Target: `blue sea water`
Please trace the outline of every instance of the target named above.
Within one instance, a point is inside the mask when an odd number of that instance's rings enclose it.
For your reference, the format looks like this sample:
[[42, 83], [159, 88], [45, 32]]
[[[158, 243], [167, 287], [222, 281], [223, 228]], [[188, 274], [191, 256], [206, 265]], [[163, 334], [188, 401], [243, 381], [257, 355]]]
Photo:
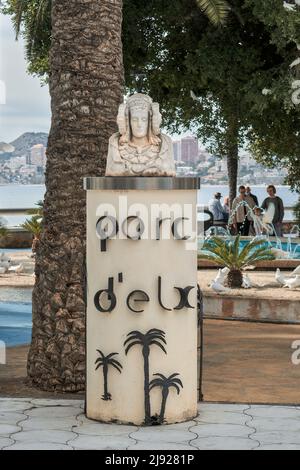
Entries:
[[[45, 189], [45, 185], [22, 185], [14, 184], [12, 185], [0, 185], [0, 209], [20, 208], [23, 209], [34, 207], [36, 203], [44, 198]], [[201, 188], [198, 192], [198, 204], [203, 205], [207, 205], [215, 192], [221, 192], [224, 197], [228, 195], [228, 186], [224, 185], [201, 185]], [[277, 185], [277, 193], [283, 200], [285, 207], [291, 207], [295, 205], [298, 199], [298, 195], [290, 190], [290, 187], [286, 185]], [[19, 214], [6, 216], [6, 224], [9, 226], [16, 226], [25, 221], [26, 213], [23, 214]], [[257, 195], [260, 205], [267, 195], [265, 185], [251, 185], [253, 194]], [[290, 218], [291, 213], [286, 215]]]
[[0, 288], [0, 341], [4, 341], [7, 347], [30, 343], [31, 338], [32, 320], [32, 309], [31, 296], [32, 290], [29, 288]]

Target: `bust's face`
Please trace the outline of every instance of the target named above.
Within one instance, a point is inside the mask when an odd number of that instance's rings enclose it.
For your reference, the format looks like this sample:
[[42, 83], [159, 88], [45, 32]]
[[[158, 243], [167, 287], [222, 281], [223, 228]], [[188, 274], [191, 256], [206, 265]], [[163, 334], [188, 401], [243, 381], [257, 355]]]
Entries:
[[142, 138], [147, 136], [148, 130], [148, 123], [149, 119], [148, 110], [146, 109], [132, 109], [130, 113], [131, 118], [130, 121], [132, 133], [134, 137], [138, 138]]

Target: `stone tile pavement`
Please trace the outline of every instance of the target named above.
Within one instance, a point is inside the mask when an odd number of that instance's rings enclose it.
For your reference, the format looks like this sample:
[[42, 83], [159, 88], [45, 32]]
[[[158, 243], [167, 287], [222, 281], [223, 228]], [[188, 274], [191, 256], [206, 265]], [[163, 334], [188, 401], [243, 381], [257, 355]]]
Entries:
[[166, 426], [144, 427], [99, 423], [85, 418], [83, 411], [83, 402], [79, 400], [12, 398], [0, 398], [0, 450], [32, 449], [59, 449], [66, 450], [79, 449], [133, 450], [147, 449], [153, 450], [238, 449], [256, 450], [271, 449], [300, 449], [300, 406], [289, 406], [205, 403], [199, 404], [199, 416], [190, 422]]

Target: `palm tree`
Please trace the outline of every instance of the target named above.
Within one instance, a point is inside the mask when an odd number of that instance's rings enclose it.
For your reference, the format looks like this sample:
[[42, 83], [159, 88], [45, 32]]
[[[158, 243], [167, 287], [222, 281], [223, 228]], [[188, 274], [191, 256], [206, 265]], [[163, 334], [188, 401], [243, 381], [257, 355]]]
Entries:
[[[51, 0], [7, 0], [2, 10], [3, 12], [11, 15], [16, 35], [17, 40], [21, 34], [24, 39], [25, 45], [25, 52], [26, 58], [29, 64], [29, 72], [36, 73], [41, 76], [48, 72], [49, 66], [48, 54], [51, 41]], [[38, 65], [38, 70], [33, 66], [31, 61], [35, 61]]]
[[36, 255], [36, 281], [33, 293], [33, 325], [32, 340], [28, 360], [28, 376], [33, 385], [46, 390], [75, 391], [84, 390], [85, 384], [85, 201], [86, 194], [83, 188], [83, 177], [88, 176], [100, 176], [104, 173], [109, 137], [115, 132], [117, 111], [123, 96], [123, 73], [121, 31], [122, 15], [122, 0], [111, 1], [107, 0], [51, 0], [52, 33], [51, 37], [49, 86], [51, 98], [52, 120], [47, 150], [46, 187], [43, 215], [43, 227]]
[[216, 26], [221, 25], [225, 23], [229, 12], [230, 11], [230, 7], [229, 3], [225, 0], [195, 0], [200, 9], [203, 11], [210, 21], [212, 23]]
[[156, 373], [153, 375], [159, 377], [154, 379], [150, 383], [150, 390], [156, 387], [160, 387], [162, 390], [162, 397], [161, 408], [159, 417], [159, 421], [161, 424], [164, 422], [164, 418], [167, 399], [169, 394], [169, 388], [174, 387], [179, 395], [180, 391], [179, 386], [183, 388], [183, 385], [180, 379], [178, 378], [179, 374], [175, 373], [167, 377], [163, 376], [165, 375], [158, 373]]
[[96, 371], [99, 367], [103, 367], [104, 390], [104, 395], [103, 393], [102, 398], [104, 400], [111, 400], [111, 395], [108, 391], [108, 367], [111, 366], [118, 370], [120, 374], [121, 373], [123, 367], [120, 362], [115, 359], [113, 359], [113, 356], [118, 355], [118, 353], [110, 353], [109, 355], [105, 356], [102, 351], [97, 349], [97, 351], [100, 355], [101, 356], [97, 358], [95, 362], [97, 365], [95, 369]]
[[144, 395], [145, 417], [145, 424], [151, 424], [151, 413], [150, 400], [149, 377], [149, 361], [150, 349], [151, 345], [155, 345], [159, 347], [163, 350], [166, 355], [167, 353], [162, 343], [166, 344], [165, 333], [161, 330], [154, 328], [149, 330], [144, 334], [138, 331], [131, 331], [127, 336], [127, 338], [124, 343], [124, 347], [126, 346], [125, 352], [126, 356], [128, 352], [133, 346], [138, 345], [142, 346], [142, 351], [144, 362]]
[[32, 247], [32, 251], [35, 253], [36, 252], [42, 230], [43, 216], [43, 201], [39, 200], [36, 204], [37, 208], [34, 208], [27, 211], [27, 214], [33, 216], [29, 219], [26, 219], [24, 223], [20, 225], [28, 232], [32, 233], [33, 237]]
[[243, 282], [242, 268], [252, 265], [260, 261], [269, 260], [274, 260], [275, 257], [265, 239], [253, 239], [242, 247], [240, 243], [240, 234], [233, 241], [221, 238], [222, 237], [212, 237], [206, 239], [198, 257], [204, 259], [215, 262], [220, 265], [226, 266], [230, 270], [227, 277], [227, 280], [229, 287], [241, 287]]

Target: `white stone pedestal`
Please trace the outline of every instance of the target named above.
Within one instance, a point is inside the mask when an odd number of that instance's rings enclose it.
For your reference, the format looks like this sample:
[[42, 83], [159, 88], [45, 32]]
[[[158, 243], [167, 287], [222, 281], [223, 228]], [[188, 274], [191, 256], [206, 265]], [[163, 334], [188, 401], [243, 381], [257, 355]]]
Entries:
[[87, 360], [86, 413], [88, 418], [109, 422], [142, 424], [182, 422], [191, 419], [197, 415], [197, 262], [196, 239], [196, 203], [199, 180], [195, 178], [104, 177], [84, 179], [87, 192], [87, 301], [86, 338]]

